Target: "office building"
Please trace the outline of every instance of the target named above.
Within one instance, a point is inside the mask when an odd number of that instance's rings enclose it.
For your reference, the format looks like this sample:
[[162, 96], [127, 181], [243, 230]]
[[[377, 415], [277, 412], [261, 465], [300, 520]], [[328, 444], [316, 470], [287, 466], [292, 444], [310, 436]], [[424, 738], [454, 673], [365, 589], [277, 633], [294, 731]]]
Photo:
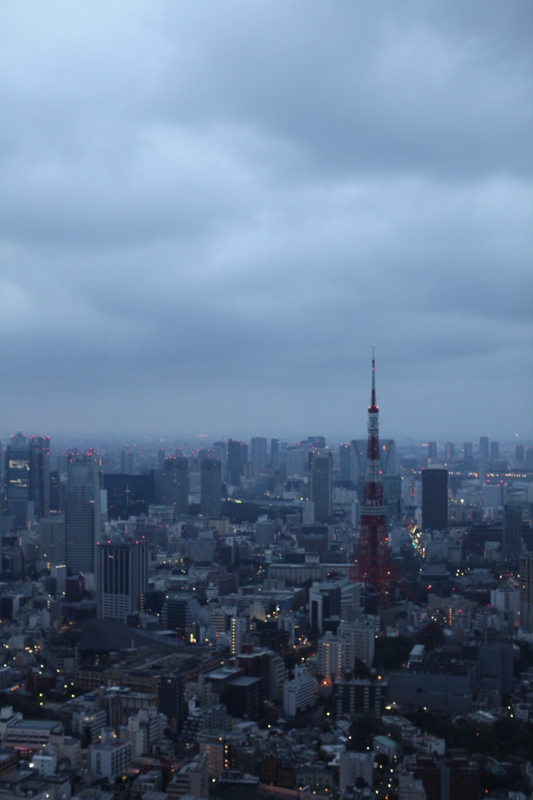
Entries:
[[211, 458], [204, 458], [201, 462], [201, 512], [203, 516], [214, 518], [219, 518], [221, 515], [221, 503], [222, 489], [221, 462]]
[[422, 469], [422, 524], [423, 530], [445, 530], [447, 526], [448, 470], [437, 468]]
[[241, 477], [243, 473], [244, 466], [248, 461], [248, 447], [246, 443], [229, 439], [227, 451], [228, 465], [228, 475], [230, 484], [234, 486], [240, 485]]
[[330, 518], [332, 514], [332, 496], [333, 492], [332, 471], [332, 451], [321, 454], [309, 453], [309, 498], [314, 504], [314, 510], [315, 520], [319, 522], [327, 522]]
[[131, 741], [121, 741], [117, 740], [116, 735], [108, 729], [103, 730], [101, 743], [95, 745], [91, 745], [88, 752], [90, 767], [95, 780], [100, 780], [105, 777], [112, 784], [118, 778], [122, 778], [131, 767], [133, 750]]
[[127, 449], [122, 451], [121, 456], [121, 473], [124, 475], [133, 475], [134, 471], [134, 453]]
[[522, 551], [522, 505], [518, 503], [509, 503], [504, 505], [502, 524], [502, 557], [504, 561], [515, 564], [518, 564]]
[[473, 447], [472, 443], [464, 443], [463, 446], [463, 454], [465, 459], [471, 459], [473, 456]]
[[274, 521], [262, 518], [256, 524], [256, 532], [255, 537], [256, 543], [259, 547], [264, 548], [269, 547], [275, 539], [275, 525]]
[[490, 442], [490, 459], [492, 462], [500, 460], [499, 459], [499, 442], [495, 441], [491, 441], [493, 442]]
[[124, 624], [128, 614], [143, 610], [145, 596], [148, 589], [148, 543], [143, 539], [130, 542], [100, 541], [97, 545], [96, 572], [97, 618]]
[[363, 779], [368, 786], [373, 786], [374, 753], [368, 752], [346, 752], [340, 754], [339, 788], [343, 790], [350, 786], [355, 786], [357, 779]]
[[230, 651], [232, 655], [238, 655], [241, 653], [242, 645], [244, 642], [248, 625], [248, 618], [243, 616], [238, 616], [236, 615], [231, 617], [229, 630], [230, 640]]
[[65, 538], [65, 519], [64, 515], [56, 515], [42, 519], [39, 523], [40, 539], [40, 558], [50, 564], [65, 564], [66, 555]]
[[431, 440], [428, 444], [428, 461], [434, 462], [436, 460], [437, 456], [437, 443], [435, 442], [431, 442]]
[[50, 471], [50, 481], [49, 508], [50, 512], [55, 513], [62, 514], [64, 511], [66, 485], [61, 480], [59, 471]]
[[50, 467], [49, 463], [50, 453], [50, 437], [35, 436], [31, 436], [29, 440], [30, 454], [30, 501], [33, 501], [35, 515], [38, 519], [49, 516], [50, 480]]
[[32, 436], [27, 440], [25, 435], [20, 432], [12, 436], [5, 455], [5, 505], [7, 513], [15, 515], [15, 527], [24, 527], [26, 523], [29, 502], [33, 502], [33, 512], [37, 518], [47, 517], [49, 513], [50, 483], [49, 455], [50, 449], [50, 438]]
[[516, 464], [523, 464], [524, 462], [524, 447], [522, 443], [520, 443], [516, 445], [515, 452], [515, 460]]
[[150, 505], [153, 501], [153, 484], [151, 474], [134, 475], [130, 474], [103, 474], [103, 488], [107, 493], [107, 513], [109, 519], [128, 519], [132, 516], [148, 515]]
[[346, 673], [353, 671], [354, 665], [353, 645], [351, 639], [347, 636], [336, 636], [330, 631], [326, 631], [325, 635], [318, 641], [317, 650], [317, 671], [318, 675], [329, 681], [333, 679], [342, 679]]
[[267, 439], [263, 437], [253, 437], [251, 440], [251, 452], [252, 474], [256, 475], [265, 472], [267, 468]]
[[100, 488], [98, 470], [95, 461], [87, 457], [71, 461], [67, 486], [65, 512], [66, 566], [71, 569], [73, 574], [95, 574], [95, 562], [96, 544], [100, 537], [101, 523]]
[[450, 462], [454, 460], [455, 456], [455, 451], [454, 444], [450, 442], [446, 442], [445, 448], [446, 454], [446, 462]]
[[479, 442], [479, 456], [484, 458], [488, 460], [489, 456], [489, 437], [485, 436], [481, 436]]
[[170, 457], [165, 459], [163, 476], [164, 496], [164, 505], [173, 505], [177, 516], [184, 516], [188, 514], [189, 480], [189, 460], [182, 456], [172, 458]]
[[351, 479], [351, 446], [348, 444], [340, 444], [340, 468], [339, 477], [341, 482], [349, 482]]
[[519, 595], [520, 613], [520, 626], [526, 633], [533, 633], [533, 553], [529, 553], [520, 555]]
[[161, 620], [165, 628], [176, 631], [178, 635], [183, 639], [189, 639], [194, 629], [194, 625], [198, 615], [199, 605], [197, 599], [186, 596], [184, 597], [169, 597], [164, 604], [161, 613]]
[[166, 458], [166, 449], [162, 447], [158, 449], [158, 469], [163, 470]]
[[278, 438], [272, 438], [270, 444], [270, 458], [271, 468], [274, 469], [275, 467], [275, 460], [276, 456], [280, 453], [280, 443]]
[[502, 505], [503, 499], [503, 485], [500, 483], [490, 483], [488, 482], [483, 485], [482, 490], [483, 508], [498, 508]]
[[178, 800], [183, 797], [194, 798], [197, 800], [206, 800], [209, 796], [209, 785], [208, 758], [206, 753], [199, 755], [191, 762], [185, 764], [173, 778], [167, 786], [166, 790], [169, 800]]
[[283, 694], [283, 710], [285, 716], [294, 717], [300, 712], [317, 704], [318, 698], [318, 684], [316, 679], [312, 676], [307, 674], [296, 665], [295, 670], [295, 680], [285, 682]]
[[182, 677], [176, 674], [163, 676], [159, 685], [158, 700], [158, 711], [168, 717], [169, 720], [175, 720], [176, 730], [181, 733], [186, 716], [187, 709], [184, 694], [184, 681]]
[[225, 470], [227, 463], [227, 447], [225, 441], [218, 441], [213, 443], [213, 449], [214, 457], [221, 461], [223, 472]]

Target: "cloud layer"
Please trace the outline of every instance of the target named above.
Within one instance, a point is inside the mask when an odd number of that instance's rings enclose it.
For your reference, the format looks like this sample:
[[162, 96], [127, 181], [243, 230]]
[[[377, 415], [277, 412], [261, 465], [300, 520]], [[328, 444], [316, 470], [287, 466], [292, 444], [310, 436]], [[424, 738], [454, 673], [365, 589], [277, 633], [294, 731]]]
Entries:
[[384, 432], [397, 437], [533, 436], [532, 399], [532, 89], [531, 4], [486, 2], [449, 5], [428, 2], [365, 4], [269, 3], [3, 3], [0, 37], [0, 101], [5, 122], [0, 129], [0, 304], [1, 429], [137, 431], [361, 434], [364, 430], [371, 342], [377, 345], [379, 392]]

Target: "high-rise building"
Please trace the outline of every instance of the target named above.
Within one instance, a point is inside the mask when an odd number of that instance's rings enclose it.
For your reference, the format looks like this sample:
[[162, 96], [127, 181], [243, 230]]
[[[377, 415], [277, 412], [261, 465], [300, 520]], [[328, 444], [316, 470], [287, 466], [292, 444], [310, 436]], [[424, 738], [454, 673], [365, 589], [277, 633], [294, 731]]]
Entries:
[[239, 655], [241, 652], [243, 642], [244, 643], [248, 622], [247, 617], [234, 615], [236, 616], [231, 616], [229, 633], [230, 637], [230, 651], [232, 655]]
[[160, 713], [164, 713], [170, 720], [176, 720], [176, 730], [181, 733], [187, 710], [184, 695], [184, 681], [181, 675], [176, 675], [162, 676], [158, 694], [158, 709]]
[[479, 445], [479, 456], [488, 459], [489, 457], [489, 437], [485, 436], [480, 436]]
[[255, 536], [256, 544], [262, 548], [266, 548], [270, 546], [274, 540], [275, 534], [275, 522], [261, 517], [256, 524], [256, 531]]
[[158, 449], [158, 469], [164, 470], [164, 467], [166, 456], [166, 449], [162, 447]]
[[124, 475], [134, 475], [134, 453], [127, 449], [122, 451], [121, 456], [121, 473]]
[[251, 441], [252, 474], [257, 474], [266, 472], [267, 466], [267, 439], [264, 437], [253, 437]]
[[127, 614], [137, 611], [142, 611], [144, 606], [144, 598], [148, 589], [148, 546], [146, 540], [136, 540], [131, 542], [115, 541], [110, 542], [101, 540], [97, 545], [96, 555], [97, 618], [125, 624]]
[[319, 522], [327, 522], [332, 513], [332, 495], [333, 491], [332, 476], [332, 451], [328, 451], [322, 454], [309, 453], [309, 498], [314, 505], [315, 515], [315, 520]]
[[471, 459], [473, 456], [473, 447], [472, 443], [468, 442], [467, 442], [463, 444], [463, 454], [465, 459]]
[[429, 468], [422, 470], [422, 526], [424, 530], [445, 530], [447, 526], [448, 479], [448, 469]]
[[67, 487], [65, 510], [66, 564], [72, 571], [75, 576], [80, 573], [87, 574], [95, 574], [95, 562], [96, 544], [99, 540], [101, 526], [100, 487], [97, 463], [89, 457], [73, 460], [70, 465]]
[[492, 462], [500, 460], [499, 459], [499, 442], [495, 441], [491, 441], [490, 444], [490, 459]]
[[65, 517], [62, 515], [54, 515], [40, 520], [39, 525], [40, 538], [41, 542], [40, 547], [40, 558], [51, 564], [65, 564], [66, 553], [65, 546]]
[[183, 597], [171, 597], [165, 601], [161, 613], [161, 619], [165, 628], [176, 631], [181, 638], [188, 640], [193, 632], [195, 623], [198, 617], [199, 605], [197, 599], [185, 596]]
[[276, 456], [280, 453], [280, 443], [278, 438], [272, 438], [270, 444], [270, 460], [271, 468], [274, 469], [275, 467], [274, 461]]
[[529, 446], [526, 451], [525, 456], [526, 464], [530, 465], [533, 464], [533, 447]]
[[526, 633], [533, 633], [533, 553], [528, 553], [520, 556], [519, 596], [520, 608], [520, 626]]
[[234, 486], [240, 485], [241, 477], [243, 473], [243, 469], [248, 460], [248, 448], [247, 444], [238, 440], [233, 440], [229, 439], [227, 452], [228, 462], [228, 475], [230, 484]]
[[504, 561], [518, 565], [522, 550], [522, 505], [519, 503], [506, 503], [504, 507], [502, 523], [502, 557]]
[[165, 459], [163, 479], [164, 483], [164, 496], [165, 504], [170, 505], [174, 505], [177, 516], [184, 516], [188, 514], [189, 476], [189, 460], [184, 456]]
[[446, 461], [449, 462], [453, 461], [455, 457], [455, 451], [454, 444], [450, 442], [446, 442]]
[[264, 436], [254, 436], [252, 439], [252, 475], [258, 475], [262, 472], [266, 472], [266, 440]]
[[15, 515], [15, 524], [19, 527], [24, 526], [26, 521], [27, 505], [30, 500], [34, 505], [34, 513], [39, 519], [49, 515], [50, 480], [49, 458], [50, 448], [50, 438], [32, 436], [27, 440], [25, 435], [19, 432], [11, 437], [11, 441], [6, 450], [5, 463], [5, 504], [7, 512]]
[[221, 461], [223, 473], [224, 472], [227, 464], [227, 447], [225, 441], [218, 441], [213, 443], [213, 449], [214, 457]]
[[340, 444], [340, 472], [339, 476], [341, 482], [349, 482], [351, 479], [351, 446], [348, 444]]
[[203, 516], [217, 518], [221, 516], [222, 476], [221, 478], [221, 462], [217, 460], [209, 458], [204, 458], [201, 462], [201, 512]]
[[433, 461], [435, 461], [437, 457], [437, 443], [435, 442], [431, 442], [431, 440], [428, 444], [428, 460]]
[[523, 464], [524, 462], [524, 447], [522, 443], [518, 443], [516, 446], [515, 451], [515, 460], [517, 464]]
[[[148, 515], [149, 507], [153, 501], [153, 484], [151, 474], [134, 475], [130, 474], [119, 474], [103, 473], [103, 488], [107, 493], [107, 511], [110, 519], [128, 519], [132, 516]], [[105, 513], [103, 504], [100, 512]]]
[[30, 454], [30, 499], [34, 504], [34, 513], [39, 518], [47, 517], [49, 513], [50, 483], [50, 437], [36, 436], [31, 436], [29, 440]]
[[307, 442], [308, 440], [308, 449], [315, 449], [322, 450], [326, 448], [326, 436], [309, 436]]

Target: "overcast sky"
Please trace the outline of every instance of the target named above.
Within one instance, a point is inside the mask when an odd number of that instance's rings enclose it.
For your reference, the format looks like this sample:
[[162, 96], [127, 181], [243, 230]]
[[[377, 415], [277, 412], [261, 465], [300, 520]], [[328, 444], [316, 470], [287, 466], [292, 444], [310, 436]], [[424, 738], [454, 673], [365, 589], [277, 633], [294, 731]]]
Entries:
[[396, 437], [474, 439], [479, 436], [533, 438], [532, 2], [492, 2], [249, 2], [28, 2], [0, 1], [0, 430], [138, 432], [364, 435], [369, 397], [371, 346], [375, 341], [382, 434]]

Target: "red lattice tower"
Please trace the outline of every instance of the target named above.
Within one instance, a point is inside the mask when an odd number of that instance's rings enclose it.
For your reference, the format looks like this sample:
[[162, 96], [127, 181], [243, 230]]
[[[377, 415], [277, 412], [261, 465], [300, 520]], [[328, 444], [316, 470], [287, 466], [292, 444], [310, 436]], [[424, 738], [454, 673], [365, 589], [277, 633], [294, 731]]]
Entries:
[[378, 605], [385, 606], [390, 605], [390, 589], [394, 585], [402, 589], [404, 593], [411, 597], [409, 590], [401, 577], [389, 550], [385, 508], [383, 500], [383, 489], [381, 478], [379, 447], [379, 410], [376, 403], [375, 380], [375, 363], [373, 350], [372, 367], [372, 383], [371, 404], [368, 409], [368, 439], [365, 481], [360, 534], [353, 562], [349, 572], [349, 580], [372, 586], [376, 594]]

